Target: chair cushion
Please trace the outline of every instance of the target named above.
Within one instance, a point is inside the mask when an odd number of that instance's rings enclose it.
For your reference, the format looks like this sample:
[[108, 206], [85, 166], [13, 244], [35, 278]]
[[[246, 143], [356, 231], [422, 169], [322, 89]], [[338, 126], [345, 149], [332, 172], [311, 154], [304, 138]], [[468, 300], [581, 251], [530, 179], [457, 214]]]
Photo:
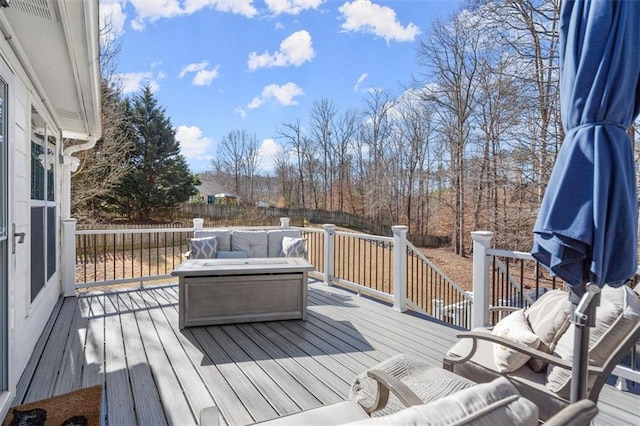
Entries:
[[[528, 347], [537, 348], [540, 341], [539, 337], [530, 329], [523, 310], [517, 310], [512, 313], [498, 322], [492, 330], [492, 334], [498, 336], [517, 342]], [[496, 366], [499, 372], [511, 372], [516, 370], [523, 366], [531, 357], [518, 351], [499, 344], [493, 344], [493, 353]]]
[[279, 257], [282, 252], [282, 241], [284, 236], [295, 238], [300, 238], [300, 231], [297, 229], [273, 229], [268, 231], [268, 257]]
[[[472, 381], [426, 362], [424, 358], [414, 355], [401, 353], [388, 358], [374, 366], [370, 369], [383, 371], [398, 379], [410, 388], [412, 392], [418, 396], [423, 403], [428, 403], [470, 387], [474, 385]], [[377, 393], [377, 382], [368, 376], [366, 371], [354, 377], [349, 394], [349, 399], [368, 405], [372, 403]], [[392, 392], [385, 407], [373, 413], [372, 416], [380, 416], [394, 413], [406, 407]]]
[[361, 420], [349, 425], [417, 425], [421, 424], [438, 425], [513, 425], [538, 426], [538, 409], [534, 404], [521, 396], [513, 385], [505, 377], [500, 377], [489, 383], [478, 384], [427, 404], [409, 407], [391, 415]]
[[[590, 363], [596, 366], [602, 366], [607, 359], [630, 332], [640, 319], [640, 301], [637, 295], [627, 286], [616, 288], [606, 286], [600, 291], [601, 297], [600, 304], [596, 310], [596, 319], [595, 326], [590, 329], [589, 342], [589, 357]], [[567, 370], [559, 367], [554, 367], [549, 370], [547, 378], [547, 387], [565, 398], [569, 398], [571, 373]], [[558, 341], [554, 353], [565, 360], [572, 360], [574, 349], [574, 339], [575, 327], [572, 323], [567, 330]], [[596, 377], [590, 376], [587, 383], [587, 392], [589, 392]]]
[[292, 426], [309, 425], [321, 425], [326, 426], [341, 425], [363, 419], [370, 418], [358, 403], [351, 401], [343, 401], [337, 403], [324, 406], [281, 417], [271, 420], [259, 423], [258, 424], [266, 426], [283, 426], [288, 425]]
[[222, 250], [231, 251], [231, 230], [225, 229], [217, 229], [215, 230], [198, 230], [194, 231], [194, 238], [209, 237], [217, 237], [218, 241], [218, 250]]
[[191, 253], [189, 257], [191, 259], [213, 259], [217, 257], [218, 249], [218, 242], [217, 237], [205, 237], [201, 238], [192, 238], [188, 239], [188, 246]]
[[[548, 353], [552, 353], [560, 337], [565, 333], [570, 323], [571, 304], [565, 291], [557, 289], [549, 291], [543, 295], [525, 311], [525, 315], [533, 332], [540, 338], [540, 344], [538, 349]], [[546, 369], [547, 363], [540, 359], [536, 358], [532, 358], [528, 361], [528, 365], [536, 372], [540, 372]]]
[[282, 249], [279, 257], [303, 257], [304, 253], [306, 240], [303, 238], [293, 238], [284, 236], [282, 240]]
[[268, 236], [267, 231], [254, 231], [234, 230], [231, 239], [231, 250], [236, 251], [246, 251], [251, 258], [264, 258], [268, 257]]
[[226, 259], [243, 258], [247, 258], [249, 257], [247, 252], [245, 251], [218, 251], [217, 258], [220, 259]]

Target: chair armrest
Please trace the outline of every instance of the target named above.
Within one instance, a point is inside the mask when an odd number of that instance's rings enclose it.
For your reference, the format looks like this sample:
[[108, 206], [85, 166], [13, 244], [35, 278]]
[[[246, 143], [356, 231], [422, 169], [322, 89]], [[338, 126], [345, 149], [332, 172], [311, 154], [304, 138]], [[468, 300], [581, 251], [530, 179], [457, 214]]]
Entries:
[[565, 407], [546, 421], [544, 424], [547, 426], [578, 426], [590, 424], [591, 420], [597, 415], [599, 410], [594, 402], [588, 399], [583, 399]]
[[189, 251], [185, 252], [183, 256], [184, 256], [185, 259], [190, 259], [192, 252], [193, 251]]
[[[458, 359], [447, 357], [446, 361], [455, 364], [468, 361], [473, 355], [477, 347], [477, 340], [483, 340], [499, 344], [505, 346], [532, 357], [542, 359], [550, 364], [564, 368], [568, 370], [572, 370], [572, 360], [565, 360], [553, 355], [518, 343], [512, 340], [508, 339], [488, 333], [470, 331], [472, 332], [464, 332], [457, 335], [458, 338], [471, 338], [475, 341], [471, 352], [468, 356]], [[591, 365], [588, 368], [588, 373], [597, 374], [604, 373], [604, 368]]]
[[385, 407], [388, 401], [390, 391], [407, 407], [415, 405], [419, 405], [423, 404], [422, 400], [404, 383], [399, 379], [392, 375], [381, 370], [368, 370], [367, 376], [376, 381], [377, 387], [376, 396], [372, 404], [367, 406], [361, 406], [369, 414]]
[[518, 310], [520, 310], [523, 308], [508, 306], [494, 306], [489, 308], [489, 312], [514, 312]]

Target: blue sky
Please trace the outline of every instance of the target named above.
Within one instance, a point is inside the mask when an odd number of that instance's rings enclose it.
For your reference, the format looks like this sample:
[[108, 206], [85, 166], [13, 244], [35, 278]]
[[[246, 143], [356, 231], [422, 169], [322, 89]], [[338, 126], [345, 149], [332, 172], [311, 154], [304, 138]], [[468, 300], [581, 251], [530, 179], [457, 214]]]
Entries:
[[220, 140], [232, 130], [243, 129], [256, 135], [261, 144], [262, 170], [268, 172], [272, 166], [271, 157], [280, 148], [280, 141], [274, 138], [281, 124], [299, 119], [304, 127], [308, 119], [308, 111], [315, 100], [326, 96], [341, 113], [348, 108], [361, 108], [366, 91], [372, 88], [383, 88], [399, 95], [417, 69], [415, 61], [417, 45], [435, 19], [446, 19], [460, 8], [463, 0], [138, 0], [101, 0], [101, 14], [108, 17], [122, 46], [117, 62], [117, 72], [122, 82], [125, 97], [136, 94], [143, 85], [150, 85], [176, 130], [176, 136], [193, 173], [210, 169]]

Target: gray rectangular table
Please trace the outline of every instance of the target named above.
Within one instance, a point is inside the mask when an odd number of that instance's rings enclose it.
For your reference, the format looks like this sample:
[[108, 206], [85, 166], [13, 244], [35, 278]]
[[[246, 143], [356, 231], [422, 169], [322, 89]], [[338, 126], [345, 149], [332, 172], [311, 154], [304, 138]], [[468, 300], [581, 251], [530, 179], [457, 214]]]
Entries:
[[307, 292], [307, 284], [308, 272], [315, 268], [304, 258], [246, 258], [244, 259], [190, 259], [182, 263], [172, 274], [179, 277], [179, 327], [237, 323], [293, 319], [306, 320]]

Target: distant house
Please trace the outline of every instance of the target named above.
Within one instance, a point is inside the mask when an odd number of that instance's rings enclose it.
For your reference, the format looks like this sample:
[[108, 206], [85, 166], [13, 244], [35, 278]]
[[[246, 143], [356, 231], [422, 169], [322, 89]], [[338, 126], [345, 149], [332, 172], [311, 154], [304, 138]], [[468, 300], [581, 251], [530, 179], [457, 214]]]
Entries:
[[191, 197], [191, 202], [203, 202], [207, 204], [239, 205], [240, 197], [226, 190], [226, 188], [217, 182], [212, 180], [208, 180], [199, 185], [195, 186], [198, 193]]
[[74, 154], [92, 147], [101, 135], [101, 87], [100, 82], [98, 0], [70, 1], [55, 0], [35, 1], [0, 1], [0, 144], [0, 419], [4, 416], [15, 394], [17, 383], [56, 304], [61, 297], [65, 275], [61, 267], [65, 242], [64, 223], [73, 221], [70, 216], [71, 173], [80, 164]]

